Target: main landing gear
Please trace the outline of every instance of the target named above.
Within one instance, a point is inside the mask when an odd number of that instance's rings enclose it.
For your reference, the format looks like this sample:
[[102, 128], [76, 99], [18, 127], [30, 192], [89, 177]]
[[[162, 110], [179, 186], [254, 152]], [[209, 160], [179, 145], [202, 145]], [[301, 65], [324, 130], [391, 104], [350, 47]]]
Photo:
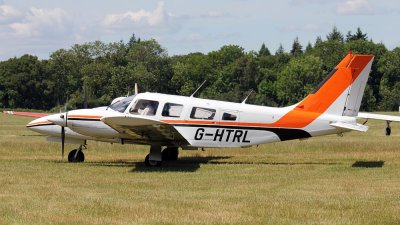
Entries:
[[161, 166], [163, 160], [164, 161], [176, 161], [178, 158], [179, 153], [178, 148], [179, 147], [168, 147], [161, 151], [161, 146], [156, 146], [152, 145], [150, 149], [150, 153], [146, 156], [145, 161], [145, 165], [151, 167], [156, 167]]
[[390, 121], [386, 121], [387, 123], [387, 125], [385, 129], [385, 134], [386, 136], [390, 136], [391, 134], [391, 132]]
[[80, 146], [80, 147], [71, 151], [68, 155], [68, 162], [73, 163], [77, 163], [84, 162], [85, 157], [83, 152], [82, 150], [87, 148], [83, 145]]

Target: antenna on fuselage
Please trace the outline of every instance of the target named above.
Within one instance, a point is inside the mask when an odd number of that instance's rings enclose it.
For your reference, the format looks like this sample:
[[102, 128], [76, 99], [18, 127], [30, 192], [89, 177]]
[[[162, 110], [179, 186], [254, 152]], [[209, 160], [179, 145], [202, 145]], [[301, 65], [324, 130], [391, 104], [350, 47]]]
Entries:
[[136, 82], [134, 85], [134, 94], [137, 95], [139, 93], [138, 89], [138, 85]]
[[197, 88], [195, 92], [193, 92], [193, 94], [189, 97], [194, 97], [194, 96], [203, 86], [206, 82], [208, 80], [204, 80], [204, 82]]
[[245, 98], [242, 102], [241, 104], [246, 104], [246, 102], [249, 96], [252, 94], [253, 90], [250, 90], [250, 92]]

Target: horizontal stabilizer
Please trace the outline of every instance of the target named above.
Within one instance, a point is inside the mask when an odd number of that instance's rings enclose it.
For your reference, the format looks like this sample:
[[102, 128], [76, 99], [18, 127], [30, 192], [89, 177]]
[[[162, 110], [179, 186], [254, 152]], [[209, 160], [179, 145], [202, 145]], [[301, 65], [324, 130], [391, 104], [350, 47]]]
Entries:
[[400, 116], [395, 116], [379, 114], [365, 113], [360, 113], [362, 112], [358, 113], [357, 118], [364, 119], [370, 119], [381, 120], [393, 122], [400, 122]]
[[339, 128], [350, 130], [365, 132], [368, 130], [368, 126], [362, 125], [363, 124], [354, 123], [356, 124], [351, 123], [339, 122], [334, 122], [330, 124], [330, 125], [334, 127]]

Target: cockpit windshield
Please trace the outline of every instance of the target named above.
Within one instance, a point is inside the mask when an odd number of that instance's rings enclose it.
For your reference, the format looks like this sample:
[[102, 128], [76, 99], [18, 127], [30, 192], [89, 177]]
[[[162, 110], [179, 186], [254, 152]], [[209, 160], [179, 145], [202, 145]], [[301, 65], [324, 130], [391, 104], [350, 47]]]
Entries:
[[136, 95], [132, 95], [132, 96], [127, 97], [115, 103], [110, 105], [109, 108], [113, 109], [113, 110], [123, 113], [132, 101]]

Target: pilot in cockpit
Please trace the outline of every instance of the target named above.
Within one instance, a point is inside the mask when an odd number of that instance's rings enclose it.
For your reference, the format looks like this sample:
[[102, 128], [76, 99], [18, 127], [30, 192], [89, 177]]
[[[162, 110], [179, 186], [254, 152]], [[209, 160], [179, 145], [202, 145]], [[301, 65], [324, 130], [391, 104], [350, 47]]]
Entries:
[[156, 106], [157, 107], [155, 103], [151, 101], [148, 102], [148, 103], [140, 114], [143, 115], [155, 115], [156, 110]]

